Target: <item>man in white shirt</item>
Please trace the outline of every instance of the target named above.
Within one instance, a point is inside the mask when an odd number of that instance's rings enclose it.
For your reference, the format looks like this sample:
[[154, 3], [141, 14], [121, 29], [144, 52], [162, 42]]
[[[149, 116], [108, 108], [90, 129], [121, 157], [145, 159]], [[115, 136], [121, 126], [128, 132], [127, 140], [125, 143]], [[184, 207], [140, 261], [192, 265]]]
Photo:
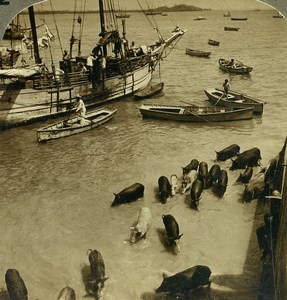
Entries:
[[87, 124], [87, 122], [89, 123], [90, 121], [85, 118], [86, 110], [86, 108], [81, 96], [78, 93], [75, 98], [76, 100], [76, 102], [74, 106], [75, 112], [79, 117], [80, 124], [83, 125]]

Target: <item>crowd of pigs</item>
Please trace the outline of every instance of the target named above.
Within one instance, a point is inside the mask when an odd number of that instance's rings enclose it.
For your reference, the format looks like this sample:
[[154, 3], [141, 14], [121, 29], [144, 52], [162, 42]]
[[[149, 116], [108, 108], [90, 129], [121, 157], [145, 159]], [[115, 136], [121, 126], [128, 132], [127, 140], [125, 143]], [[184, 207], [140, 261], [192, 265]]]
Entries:
[[[189, 204], [191, 209], [200, 210], [200, 204], [201, 196], [204, 190], [211, 188], [215, 195], [222, 198], [228, 186], [228, 172], [220, 167], [220, 165], [216, 162], [225, 161], [231, 158], [232, 164], [229, 170], [244, 169], [237, 179], [237, 184], [245, 184], [245, 189], [242, 196], [242, 201], [247, 202], [257, 198], [259, 199], [276, 194], [274, 183], [276, 176], [276, 169], [278, 161], [276, 158], [270, 160], [269, 164], [265, 167], [260, 165], [261, 155], [259, 148], [253, 148], [240, 153], [240, 146], [233, 144], [216, 153], [216, 160], [209, 170], [206, 162], [200, 162], [196, 159], [191, 160], [189, 164], [183, 168], [182, 176], [178, 179], [177, 175], [171, 175], [169, 179], [165, 176], [161, 176], [158, 180], [158, 199], [162, 204], [166, 203], [168, 198], [173, 196], [177, 193], [185, 194], [189, 192]], [[185, 299], [185, 295], [191, 290], [201, 286], [209, 286], [211, 271], [208, 266], [201, 265], [197, 265], [175, 274], [163, 274], [163, 282], [155, 292], [176, 295], [177, 299]], [[99, 251], [88, 249], [88, 257], [90, 265], [90, 280], [86, 290], [96, 299], [102, 299], [104, 286], [107, 279], [105, 272], [105, 266], [103, 258]], [[10, 269], [6, 271], [5, 279], [10, 299], [15, 300], [23, 300], [28, 299], [28, 293], [25, 285], [19, 273], [16, 269]], [[135, 227], [131, 227], [131, 233], [130, 242], [133, 244], [143, 237], [145, 237], [151, 226], [151, 210], [147, 207], [141, 207]], [[166, 215], [161, 215], [166, 232], [166, 240], [168, 245], [176, 252], [180, 251], [179, 241], [181, 237], [179, 226], [176, 220], [171, 214]], [[140, 183], [134, 183], [134, 184], [122, 190], [120, 193], [116, 194], [111, 206], [115, 206], [132, 202], [143, 197], [145, 187]], [[257, 234], [259, 246], [266, 252], [266, 229], [270, 221], [270, 216], [266, 216], [266, 221], [268, 224], [257, 230]], [[60, 293], [57, 300], [75, 300], [76, 298], [74, 290], [67, 286]], [[254, 174], [254, 167], [260, 167], [260, 171]]]

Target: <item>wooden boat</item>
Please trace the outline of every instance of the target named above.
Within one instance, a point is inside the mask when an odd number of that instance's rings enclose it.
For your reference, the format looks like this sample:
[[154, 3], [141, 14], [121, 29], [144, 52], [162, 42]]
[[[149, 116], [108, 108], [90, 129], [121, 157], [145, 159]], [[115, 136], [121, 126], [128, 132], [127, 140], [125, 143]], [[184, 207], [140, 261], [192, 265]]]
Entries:
[[192, 56], [202, 57], [206, 57], [206, 58], [210, 56], [211, 52], [202, 51], [198, 50], [190, 49], [191, 48], [186, 48], [186, 54]]
[[227, 31], [239, 31], [240, 28], [234, 27], [224, 27], [224, 30]]
[[147, 86], [147, 87], [141, 90], [140, 90], [134, 94], [134, 98], [137, 100], [141, 99], [148, 98], [161, 92], [164, 87], [164, 83], [162, 82], [155, 84]]
[[226, 96], [223, 90], [217, 89], [208, 89], [203, 91], [205, 92], [205, 93], [211, 103], [215, 105], [226, 107], [238, 107], [236, 108], [243, 107], [241, 108], [253, 106], [253, 113], [258, 115], [262, 115], [263, 113], [264, 102], [260, 100], [244, 94], [242, 93], [230, 90], [227, 97]]
[[103, 108], [91, 112], [86, 115], [85, 119], [87, 120], [84, 125], [80, 124], [77, 117], [72, 118], [67, 120], [63, 120], [59, 122], [46, 126], [37, 130], [37, 136], [38, 142], [44, 142], [50, 140], [58, 139], [63, 137], [67, 137], [76, 134], [84, 132], [98, 127], [112, 119], [115, 115], [118, 109], [109, 109]]
[[196, 21], [201, 20], [205, 20], [207, 19], [201, 16], [198, 17], [193, 19]]
[[[180, 39], [185, 32], [178, 27], [174, 29], [169, 37], [163, 39], [162, 35], [158, 30], [157, 35], [161, 37], [160, 42], [145, 45], [141, 47], [141, 52], [135, 56], [131, 56], [124, 46], [127, 37], [123, 38], [117, 26], [117, 22], [114, 17], [114, 9], [103, 9], [109, 6], [107, 0], [98, 0], [99, 8], [99, 26], [100, 34], [93, 33], [94, 41], [91, 45], [97, 45], [87, 52], [95, 55], [102, 54], [106, 60], [106, 67], [105, 74], [101, 73], [101, 68], [95, 68], [96, 71], [91, 74], [85, 69], [88, 55], [81, 51], [81, 39], [72, 34], [68, 61], [63, 59], [56, 63], [52, 56], [53, 51], [47, 51], [54, 44], [49, 42], [49, 48], [43, 49], [44, 53], [40, 53], [39, 47], [32, 47], [30, 52], [25, 55], [35, 57], [35, 65], [29, 61], [30, 65], [19, 68], [12, 67], [8, 70], [0, 69], [0, 130], [68, 115], [75, 95], [80, 93], [88, 110], [107, 102], [114, 101], [133, 94], [138, 90], [146, 87], [151, 80], [154, 71], [165, 54], [165, 49]], [[39, 0], [30, 0], [29, 11], [30, 26], [32, 31], [33, 44], [38, 44], [37, 31], [39, 27], [36, 23], [33, 4]], [[45, 22], [45, 37], [50, 41], [52, 36]], [[84, 26], [82, 22], [78, 22], [74, 17], [75, 26]], [[40, 61], [45, 55], [45, 65]], [[82, 35], [82, 27], [77, 31]], [[93, 21], [93, 27], [97, 32], [95, 24]], [[105, 24], [104, 20], [108, 20], [109, 24]], [[123, 21], [123, 33], [125, 28]], [[59, 52], [58, 57], [63, 55]], [[77, 49], [72, 49], [77, 45]], [[153, 62], [153, 68], [150, 67]]]
[[225, 13], [222, 15], [225, 17], [231, 17], [231, 13], [229, 11]]
[[223, 59], [219, 59], [219, 68], [224, 71], [233, 73], [242, 74], [249, 74], [253, 69], [253, 68], [242, 63], [237, 60], [234, 60], [233, 62], [230, 60]]
[[208, 42], [209, 45], [218, 46], [219, 46], [220, 42], [215, 40], [209, 39]]
[[248, 18], [241, 18], [231, 17], [231, 20], [234, 21], [247, 21]]
[[277, 15], [273, 15], [273, 18], [284, 18], [284, 17], [278, 10]]
[[193, 105], [187, 106], [156, 105], [143, 104], [139, 109], [143, 117], [160, 119], [177, 121], [188, 122], [208, 122], [206, 123], [221, 122], [234, 121], [252, 119], [253, 117], [253, 107], [244, 108], [240, 108], [209, 106], [197, 106]]
[[130, 18], [130, 15], [125, 13], [120, 13], [122, 14], [116, 14], [116, 18], [122, 18], [120, 19], [125, 18]]

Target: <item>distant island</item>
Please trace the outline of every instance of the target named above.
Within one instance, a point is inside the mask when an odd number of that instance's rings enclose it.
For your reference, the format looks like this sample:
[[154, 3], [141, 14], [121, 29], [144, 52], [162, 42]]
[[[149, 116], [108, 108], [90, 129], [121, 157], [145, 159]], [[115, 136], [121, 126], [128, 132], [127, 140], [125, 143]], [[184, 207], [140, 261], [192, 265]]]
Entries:
[[[171, 7], [163, 6], [152, 9], [147, 9], [143, 11], [146, 12], [152, 12], [156, 13], [169, 12], [174, 12], [193, 11], [201, 11], [212, 10], [210, 9], [200, 8], [192, 5], [180, 4]], [[69, 14], [74, 13], [73, 11], [69, 10], [54, 10], [53, 12], [49, 10], [50, 11], [37, 11], [36, 9], [35, 13], [40, 14], [48, 14], [52, 13], [63, 14]], [[84, 12], [89, 13], [96, 13], [99, 11], [97, 10], [87, 10]], [[134, 10], [128, 10], [127, 8], [126, 12], [141, 12], [141, 10], [140, 9]], [[122, 12], [116, 10], [115, 12], [117, 13]]]
[[159, 12], [157, 11], [164, 12], [172, 12], [189, 11], [195, 11], [212, 10], [210, 9], [206, 9], [197, 7], [192, 5], [180, 4], [179, 5], [175, 5], [171, 7], [170, 7], [165, 6], [159, 7], [148, 11], [152, 11]]

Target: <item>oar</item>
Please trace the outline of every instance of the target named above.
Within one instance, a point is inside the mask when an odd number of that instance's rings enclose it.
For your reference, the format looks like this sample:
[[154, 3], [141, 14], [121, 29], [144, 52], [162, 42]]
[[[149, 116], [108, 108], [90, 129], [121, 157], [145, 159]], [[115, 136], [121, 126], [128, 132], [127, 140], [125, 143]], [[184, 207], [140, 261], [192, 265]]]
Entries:
[[83, 118], [88, 121], [92, 123], [96, 124], [101, 127], [106, 128], [104, 129], [109, 129], [105, 126], [100, 124], [98, 124], [97, 123], [93, 121], [88, 119], [89, 118], [83, 117], [80, 115], [76, 113], [75, 112], [76, 115], [82, 118]]
[[198, 106], [188, 102], [180, 100], [180, 102], [188, 104], [194, 107], [197, 107], [198, 109]]
[[191, 111], [186, 111], [187, 113], [192, 115], [208, 123], [211, 123], [212, 125], [213, 122], [206, 120], [206, 119], [195, 114], [190, 112]]
[[221, 100], [224, 95], [224, 92], [223, 92], [219, 99], [217, 101], [214, 105], [215, 107], [220, 100]]
[[[204, 121], [208, 123], [214, 123], [212, 122], [211, 122], [202, 117], [199, 116], [188, 111], [185, 111], [188, 113]], [[185, 101], [180, 100], [180, 102], [182, 102], [198, 108], [200, 107], [193, 104], [189, 103]]]

